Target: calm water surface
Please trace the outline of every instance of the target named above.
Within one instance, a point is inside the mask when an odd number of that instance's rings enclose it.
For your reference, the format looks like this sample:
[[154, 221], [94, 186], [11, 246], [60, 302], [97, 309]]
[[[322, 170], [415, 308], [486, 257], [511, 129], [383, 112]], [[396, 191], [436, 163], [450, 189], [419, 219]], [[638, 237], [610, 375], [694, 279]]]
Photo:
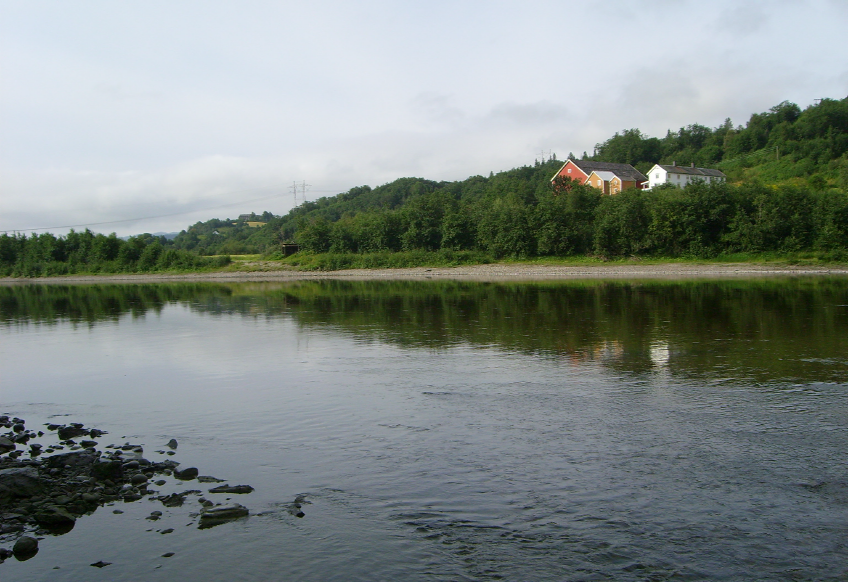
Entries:
[[[250, 484], [257, 490], [237, 500], [250, 508], [251, 518], [198, 531], [195, 501], [175, 509], [147, 500], [97, 510], [65, 535], [45, 538], [35, 559], [0, 564], [2, 580], [541, 580], [846, 580], [848, 568], [848, 279], [819, 278], [741, 281], [528, 283], [380, 282], [0, 287], [0, 412], [24, 417], [32, 428], [43, 422], [81, 422], [110, 432], [100, 443], [142, 443], [149, 459], [172, 437], [180, 442], [176, 460], [234, 484]], [[285, 509], [299, 493], [311, 501], [300, 520]], [[208, 485], [167, 483], [162, 493]], [[166, 513], [155, 525], [144, 519], [155, 508]], [[88, 565], [99, 560], [113, 563], [102, 570]]]

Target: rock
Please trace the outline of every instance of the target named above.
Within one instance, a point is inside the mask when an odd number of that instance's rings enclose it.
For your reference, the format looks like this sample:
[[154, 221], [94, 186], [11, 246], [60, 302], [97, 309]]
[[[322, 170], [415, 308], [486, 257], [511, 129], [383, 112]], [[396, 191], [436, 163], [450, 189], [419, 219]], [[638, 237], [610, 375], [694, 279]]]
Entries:
[[146, 483], [148, 479], [147, 476], [142, 473], [138, 473], [131, 476], [130, 482], [134, 485], [139, 485], [143, 483]]
[[54, 455], [44, 460], [48, 467], [81, 470], [88, 468], [94, 464], [97, 459], [97, 455], [85, 450], [71, 452]]
[[88, 440], [81, 440], [79, 444], [84, 448], [91, 448], [96, 447], [98, 443], [96, 441]]
[[174, 475], [177, 479], [184, 480], [189, 480], [194, 479], [198, 476], [199, 472], [197, 468], [187, 468], [183, 470], [174, 469]]
[[64, 508], [54, 505], [47, 505], [40, 508], [34, 513], [33, 517], [39, 524], [50, 527], [61, 527], [73, 526], [76, 518]]
[[27, 559], [37, 553], [38, 549], [38, 541], [34, 538], [27, 536], [23, 536], [17, 540], [13, 547], [12, 551], [17, 559]]
[[16, 445], [13, 441], [8, 438], [4, 436], [0, 436], [0, 453], [4, 453], [15, 449]]
[[208, 509], [203, 512], [200, 517], [199, 529], [204, 529], [212, 527], [237, 519], [248, 516], [250, 511], [245, 507], [239, 504], [235, 504], [230, 506], [217, 507], [212, 509]]
[[101, 560], [95, 563], [90, 564], [90, 566], [101, 568], [105, 567], [112, 564], [109, 562], [105, 562]]
[[168, 447], [173, 450], [177, 449], [178, 445], [178, 444], [177, 440], [172, 438], [169, 441], [166, 445]]
[[166, 528], [168, 529], [161, 530], [159, 533], [163, 535], [165, 535], [173, 532], [175, 530], [172, 528]]
[[167, 558], [171, 557], [176, 554], [173, 552], [168, 552], [164, 554], [160, 557], [164, 557]]
[[23, 524], [17, 523], [4, 523], [0, 525], [0, 535], [16, 532], [19, 532], [24, 530]]
[[32, 466], [19, 467], [0, 470], [0, 503], [5, 503], [14, 498], [28, 498], [40, 493], [43, 489], [44, 485], [36, 468]]
[[91, 466], [90, 476], [100, 481], [113, 480], [120, 480], [123, 473], [123, 468], [120, 461], [101, 458]]
[[292, 503], [287, 507], [287, 511], [292, 515], [296, 517], [301, 518], [305, 516], [304, 512], [301, 509], [300, 504]]
[[250, 493], [255, 490], [252, 486], [246, 485], [239, 485], [233, 486], [227, 485], [223, 485], [209, 489], [210, 494], [211, 493], [244, 494]]
[[81, 427], [72, 425], [70, 426], [62, 426], [58, 427], [58, 435], [60, 440], [67, 440], [75, 438], [81, 436], [86, 436], [89, 432]]
[[159, 497], [159, 499], [165, 507], [178, 507], [182, 506], [185, 500], [185, 494], [173, 493], [167, 496]]
[[200, 483], [220, 483], [224, 482], [224, 480], [216, 478], [212, 476], [198, 476], [197, 479]]

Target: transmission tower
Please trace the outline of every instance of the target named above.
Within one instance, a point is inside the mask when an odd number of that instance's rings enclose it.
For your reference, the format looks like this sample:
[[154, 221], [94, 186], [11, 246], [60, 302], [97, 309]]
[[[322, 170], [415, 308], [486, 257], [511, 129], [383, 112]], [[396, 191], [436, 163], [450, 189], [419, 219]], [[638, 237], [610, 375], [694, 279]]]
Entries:
[[305, 180], [303, 180], [300, 186], [301, 189], [302, 199], [304, 203], [306, 200], [306, 195], [307, 189], [312, 186], [309, 184], [307, 184]]

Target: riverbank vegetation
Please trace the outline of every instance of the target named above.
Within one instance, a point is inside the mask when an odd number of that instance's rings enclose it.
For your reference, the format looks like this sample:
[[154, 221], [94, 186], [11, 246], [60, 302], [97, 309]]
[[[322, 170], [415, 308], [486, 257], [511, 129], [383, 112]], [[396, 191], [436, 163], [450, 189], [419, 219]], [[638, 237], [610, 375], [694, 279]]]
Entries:
[[195, 271], [222, 267], [230, 263], [229, 256], [203, 257], [191, 252], [172, 248], [164, 238], [147, 234], [123, 240], [113, 233], [108, 236], [96, 234], [87, 229], [82, 232], [72, 231], [66, 235], [57, 237], [50, 233], [27, 235], [0, 235], [0, 276], [18, 276], [29, 277], [89, 273], [138, 273], [168, 271]]
[[145, 234], [127, 241], [86, 231], [61, 237], [50, 235], [0, 235], [0, 274], [32, 276], [84, 272], [144, 272], [173, 269], [194, 270], [224, 266], [230, 254], [263, 254], [266, 259], [283, 259], [280, 243], [296, 242], [301, 251], [283, 262], [296, 268], [328, 270], [344, 268], [444, 266], [512, 259], [532, 260], [544, 257], [581, 257], [590, 260], [614, 260], [622, 257], [692, 259], [771, 256], [842, 262], [848, 260], [848, 100], [825, 99], [803, 110], [786, 101], [736, 127], [729, 119], [716, 129], [694, 124], [660, 138], [645, 136], [637, 129], [626, 130], [595, 146], [592, 157], [584, 153], [584, 159], [632, 164], [644, 172], [657, 162], [720, 168], [728, 177], [728, 184], [693, 183], [682, 189], [668, 185], [651, 191], [627, 190], [612, 197], [568, 180], [550, 181], [562, 163], [555, 156], [524, 167], [452, 182], [405, 177], [375, 188], [360, 186], [338, 195], [304, 203], [283, 216], [266, 213], [197, 223], [170, 240]]

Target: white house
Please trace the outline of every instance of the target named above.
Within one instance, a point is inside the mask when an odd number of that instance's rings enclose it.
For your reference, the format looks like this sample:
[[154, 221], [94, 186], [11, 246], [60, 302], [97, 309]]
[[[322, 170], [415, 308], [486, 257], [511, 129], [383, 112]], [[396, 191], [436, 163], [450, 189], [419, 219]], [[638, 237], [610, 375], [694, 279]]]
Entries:
[[699, 180], [707, 183], [718, 182], [722, 182], [726, 180], [726, 175], [721, 170], [694, 167], [694, 163], [689, 166], [677, 166], [674, 161], [671, 165], [663, 165], [657, 164], [649, 171], [648, 176], [647, 190], [662, 184], [670, 183], [680, 187], [684, 187], [694, 181]]

